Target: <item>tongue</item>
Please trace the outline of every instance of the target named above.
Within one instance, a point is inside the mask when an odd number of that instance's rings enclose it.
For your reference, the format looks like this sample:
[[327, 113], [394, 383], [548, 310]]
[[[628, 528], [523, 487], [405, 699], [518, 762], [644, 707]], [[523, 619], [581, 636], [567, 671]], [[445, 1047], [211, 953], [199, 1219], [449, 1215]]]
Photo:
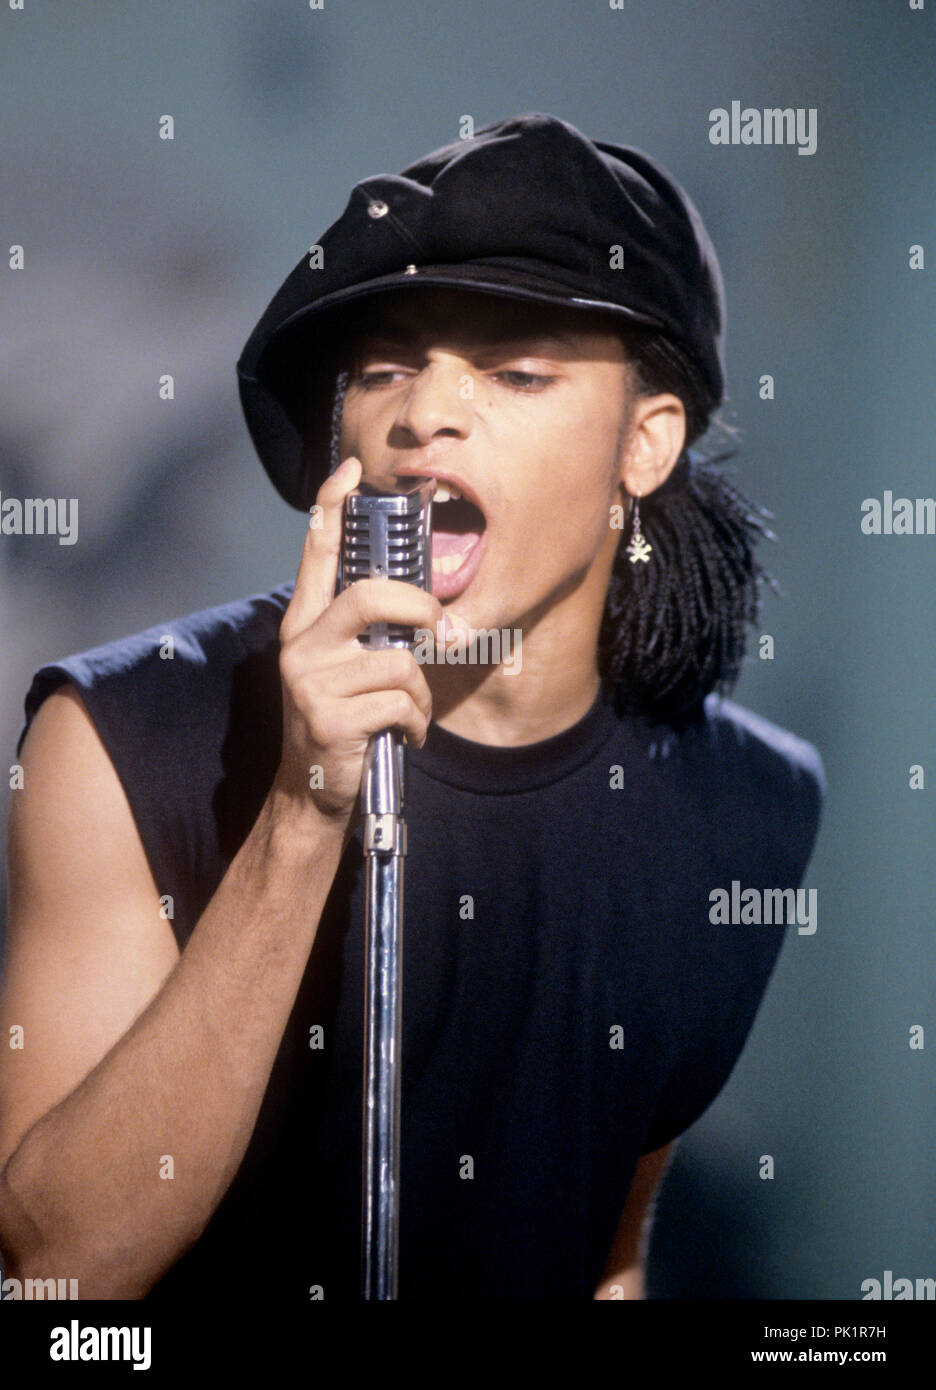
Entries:
[[466, 554], [470, 551], [480, 538], [481, 530], [455, 533], [447, 532], [441, 532], [433, 527], [431, 538], [431, 547], [432, 559], [436, 559], [455, 554]]
[[435, 505], [433, 509], [431, 538], [433, 559], [460, 554], [467, 555], [479, 539], [485, 527], [483, 514], [472, 504], [463, 500]]

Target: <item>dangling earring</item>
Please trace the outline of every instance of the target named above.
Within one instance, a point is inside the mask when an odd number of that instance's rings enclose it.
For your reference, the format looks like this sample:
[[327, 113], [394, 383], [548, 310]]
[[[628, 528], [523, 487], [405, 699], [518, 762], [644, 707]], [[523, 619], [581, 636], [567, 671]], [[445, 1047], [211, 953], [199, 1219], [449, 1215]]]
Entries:
[[639, 505], [639, 492], [631, 500], [631, 511], [633, 515], [632, 535], [626, 551], [632, 564], [638, 561], [648, 562], [653, 547], [646, 541], [640, 530]]

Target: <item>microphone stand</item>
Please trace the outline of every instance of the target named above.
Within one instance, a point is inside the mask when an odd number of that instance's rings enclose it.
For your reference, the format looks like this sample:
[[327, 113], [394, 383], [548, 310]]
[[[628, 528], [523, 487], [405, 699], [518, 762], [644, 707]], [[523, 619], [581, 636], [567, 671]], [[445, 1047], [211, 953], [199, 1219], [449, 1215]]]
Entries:
[[370, 737], [366, 755], [362, 785], [363, 843], [367, 874], [365, 922], [366, 991], [364, 1041], [365, 1071], [363, 1119], [362, 1231], [363, 1295], [366, 1300], [395, 1300], [398, 1295], [398, 1257], [402, 1019], [400, 1003], [403, 909], [403, 861], [406, 851], [406, 827], [403, 818], [404, 751], [402, 736], [393, 729]]
[[[403, 818], [405, 746], [402, 731], [393, 727], [370, 736], [362, 770], [361, 803], [366, 870], [364, 1044], [362, 1172], [362, 1279], [364, 1300], [395, 1300], [398, 1296], [398, 1262], [402, 1040], [402, 1001], [403, 862], [406, 852], [406, 826]], [[436, 483], [415, 478], [409, 485], [391, 491], [363, 482], [346, 500], [337, 590], [362, 577], [386, 576], [431, 589], [431, 505]], [[404, 626], [384, 622], [371, 624], [362, 640], [370, 650], [413, 643], [415, 633]]]

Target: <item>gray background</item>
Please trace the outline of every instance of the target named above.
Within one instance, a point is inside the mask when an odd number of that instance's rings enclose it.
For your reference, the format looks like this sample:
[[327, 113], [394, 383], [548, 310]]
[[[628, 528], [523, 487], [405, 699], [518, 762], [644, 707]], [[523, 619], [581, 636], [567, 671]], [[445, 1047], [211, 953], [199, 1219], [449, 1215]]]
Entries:
[[[353, 182], [404, 163], [458, 136], [458, 119], [469, 113], [477, 125], [521, 111], [546, 111], [570, 121], [594, 138], [638, 145], [661, 160], [693, 195], [719, 252], [729, 298], [727, 420], [742, 430], [739, 483], [768, 508], [781, 542], [763, 556], [788, 596], [766, 594], [762, 630], [776, 637], [776, 660], [757, 660], [755, 643], [734, 698], [808, 739], [821, 749], [830, 788], [817, 850], [805, 885], [819, 889], [819, 929], [814, 937], [790, 935], [750, 1042], [724, 1093], [682, 1142], [662, 1195], [651, 1261], [651, 1292], [657, 1297], [860, 1298], [860, 1282], [888, 1270], [911, 1278], [936, 1275], [932, 1048], [936, 1045], [934, 998], [934, 620], [931, 605], [936, 537], [866, 537], [859, 531], [860, 502], [887, 489], [908, 497], [934, 495], [933, 269], [908, 270], [908, 246], [934, 257], [933, 4], [630, 0], [621, 12], [595, 0], [326, 0], [324, 9], [247, 2], [27, 4], [23, 14], [0, 8], [0, 490], [4, 496], [78, 496], [79, 544], [60, 547], [52, 537], [0, 537], [0, 738], [12, 761], [30, 673], [42, 662], [295, 576], [304, 520], [278, 500], [256, 460], [238, 410], [233, 362], [280, 279], [343, 209]], [[745, 106], [818, 107], [818, 153], [800, 157], [792, 147], [711, 146], [708, 111], [737, 99]], [[934, 1041], [921, 1053], [908, 1050], [908, 1027], [931, 1027]], [[176, 376], [176, 402], [159, 401], [156, 380], [168, 370]], [[26, 272], [6, 269], [6, 247], [26, 246]], [[908, 790], [908, 766], [923, 762], [929, 785]], [[758, 399], [758, 377], [776, 376], [776, 400]], [[157, 139], [164, 112], [176, 117], [176, 140]], [[757, 1177], [760, 1154], [773, 1154], [773, 1182]]]

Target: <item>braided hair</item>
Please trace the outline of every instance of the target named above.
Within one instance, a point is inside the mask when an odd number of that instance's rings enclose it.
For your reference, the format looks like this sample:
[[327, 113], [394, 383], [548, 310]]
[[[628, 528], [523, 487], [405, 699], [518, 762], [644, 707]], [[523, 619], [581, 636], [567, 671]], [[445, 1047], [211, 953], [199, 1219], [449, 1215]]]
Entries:
[[[664, 483], [639, 501], [641, 530], [652, 551], [649, 563], [632, 563], [627, 553], [628, 535], [623, 531], [614, 561], [598, 640], [598, 662], [603, 688], [618, 712], [677, 724], [690, 717], [711, 690], [727, 695], [739, 677], [746, 649], [747, 625], [759, 622], [762, 583], [781, 591], [753, 553], [760, 538], [777, 540], [766, 524], [773, 514], [748, 501], [720, 469], [737, 451], [706, 455], [690, 446], [713, 424], [730, 435], [731, 428], [711, 416], [713, 404], [691, 363], [664, 338], [631, 328], [621, 332], [628, 358], [631, 388], [637, 396], [674, 392], [686, 408], [686, 441], [679, 459]], [[340, 464], [339, 441], [344, 397], [351, 374], [344, 367], [338, 374], [334, 390], [330, 438], [330, 473]], [[627, 528], [633, 534], [633, 503]]]
[[[748, 500], [726, 476], [722, 466], [735, 456], [737, 450], [706, 454], [691, 445], [713, 425], [729, 436], [735, 432], [712, 414], [714, 403], [690, 361], [665, 338], [637, 329], [621, 334], [628, 357], [632, 390], [639, 396], [672, 391], [686, 407], [686, 439], [680, 458], [663, 484], [639, 501], [641, 531], [653, 550], [648, 563], [630, 561], [624, 536], [615, 555], [598, 642], [599, 671], [618, 712], [637, 713], [677, 723], [690, 715], [712, 689], [725, 696], [738, 680], [746, 651], [747, 625], [759, 622], [761, 587], [766, 582], [775, 594], [782, 592], [754, 553], [759, 539], [777, 540], [767, 525], [773, 514]], [[633, 534], [633, 502], [629, 527]]]

